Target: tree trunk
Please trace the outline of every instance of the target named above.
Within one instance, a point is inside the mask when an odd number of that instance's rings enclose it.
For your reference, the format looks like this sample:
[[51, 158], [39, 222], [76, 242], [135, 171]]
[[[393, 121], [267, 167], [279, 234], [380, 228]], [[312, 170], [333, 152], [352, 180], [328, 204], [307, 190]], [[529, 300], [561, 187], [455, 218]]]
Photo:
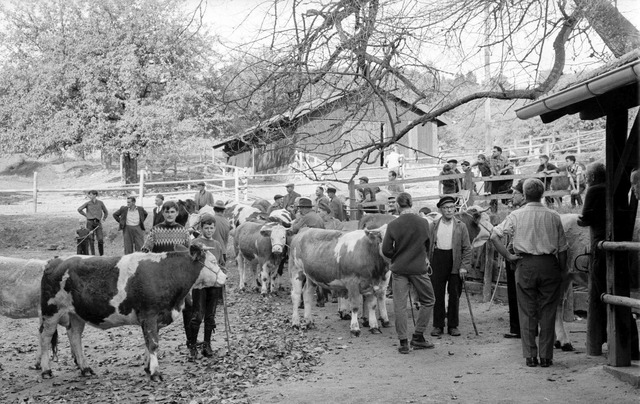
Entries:
[[574, 0], [578, 9], [582, 10], [582, 15], [587, 19], [589, 23], [604, 42], [608, 49], [618, 58], [631, 51], [640, 48], [640, 33], [636, 27], [628, 20], [607, 0]]
[[138, 182], [137, 173], [137, 158], [132, 156], [128, 153], [123, 153], [121, 161], [122, 163], [122, 176], [125, 184], [130, 184]]

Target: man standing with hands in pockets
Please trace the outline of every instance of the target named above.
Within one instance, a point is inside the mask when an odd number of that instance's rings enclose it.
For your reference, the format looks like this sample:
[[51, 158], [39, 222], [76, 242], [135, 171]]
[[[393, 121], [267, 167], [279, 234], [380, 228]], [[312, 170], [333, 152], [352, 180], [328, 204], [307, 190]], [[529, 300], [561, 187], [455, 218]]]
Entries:
[[79, 207], [77, 211], [87, 219], [87, 228], [90, 232], [95, 230], [95, 237], [90, 238], [90, 244], [91, 254], [95, 256], [95, 247], [93, 241], [96, 237], [98, 241], [98, 250], [100, 256], [104, 255], [104, 237], [101, 222], [108, 217], [108, 212], [103, 202], [97, 199], [98, 191], [94, 190], [90, 190], [88, 194], [90, 200]]

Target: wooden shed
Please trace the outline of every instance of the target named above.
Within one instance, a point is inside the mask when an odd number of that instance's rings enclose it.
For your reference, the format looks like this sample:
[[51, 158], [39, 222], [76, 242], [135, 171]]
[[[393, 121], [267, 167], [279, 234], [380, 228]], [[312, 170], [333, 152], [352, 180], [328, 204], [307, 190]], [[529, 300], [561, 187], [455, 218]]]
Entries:
[[[411, 103], [395, 95], [388, 93], [384, 103], [377, 97], [362, 97], [357, 94], [344, 94], [312, 100], [292, 110], [273, 117], [245, 131], [239, 135], [214, 143], [214, 149], [223, 151], [228, 164], [243, 167], [251, 167], [254, 173], [276, 172], [288, 167], [301, 152], [319, 161], [328, 161], [336, 170], [347, 166], [362, 153], [356, 152], [338, 157], [336, 156], [365, 145], [386, 140], [392, 136], [392, 124], [397, 132], [409, 122], [427, 113], [429, 109], [424, 105]], [[437, 128], [446, 125], [445, 118], [439, 118], [412, 129], [399, 143], [401, 152], [408, 156], [414, 156], [416, 150], [423, 156], [438, 154]], [[370, 161], [371, 164], [384, 164], [380, 161]]]
[[629, 110], [640, 105], [640, 51], [634, 51], [601, 69], [593, 72], [586, 78], [562, 90], [531, 103], [515, 111], [518, 117], [525, 120], [539, 115], [544, 123], [549, 123], [566, 115], [578, 113], [582, 120], [590, 120], [606, 116], [606, 163], [607, 171], [606, 196], [606, 228], [606, 241], [599, 244], [599, 248], [606, 250], [607, 276], [607, 293], [600, 298], [607, 304], [608, 344], [609, 348], [608, 361], [614, 367], [631, 367], [632, 342], [634, 338], [631, 309], [640, 309], [640, 300], [631, 298], [632, 278], [638, 279], [638, 269], [637, 261], [630, 267], [628, 254], [640, 252], [640, 243], [631, 241], [639, 202], [634, 194], [630, 195], [630, 172], [638, 166], [639, 156], [640, 119], [637, 113], [629, 131]]

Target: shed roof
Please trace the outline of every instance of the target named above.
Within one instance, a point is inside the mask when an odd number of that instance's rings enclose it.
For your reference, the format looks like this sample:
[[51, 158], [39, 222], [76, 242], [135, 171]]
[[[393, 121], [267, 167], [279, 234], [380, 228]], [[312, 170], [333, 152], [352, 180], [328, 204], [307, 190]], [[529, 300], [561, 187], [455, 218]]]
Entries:
[[516, 110], [516, 115], [521, 119], [528, 119], [539, 115], [544, 123], [548, 123], [568, 114], [580, 113], [581, 119], [594, 119], [602, 117], [615, 110], [632, 108], [639, 105], [640, 65], [640, 50], [635, 50], [598, 69], [594, 70], [574, 84], [567, 87]]

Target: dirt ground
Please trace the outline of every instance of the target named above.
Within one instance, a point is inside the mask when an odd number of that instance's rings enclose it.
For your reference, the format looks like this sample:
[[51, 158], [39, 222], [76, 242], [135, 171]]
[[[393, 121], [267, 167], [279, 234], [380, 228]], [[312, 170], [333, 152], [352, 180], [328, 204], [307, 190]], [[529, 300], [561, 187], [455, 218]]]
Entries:
[[[65, 332], [61, 328], [59, 361], [53, 364], [54, 378], [42, 381], [39, 371], [29, 369], [36, 359], [38, 319], [14, 320], [0, 317], [0, 403], [82, 402], [287, 403], [363, 402], [426, 403], [458, 402], [463, 403], [639, 403], [640, 391], [603, 371], [607, 356], [589, 357], [585, 354], [586, 320], [580, 319], [567, 325], [570, 337], [577, 350], [572, 352], [555, 351], [554, 364], [551, 368], [527, 368], [523, 362], [520, 340], [503, 339], [502, 334], [508, 330], [507, 306], [497, 301], [491, 306], [472, 294], [471, 301], [479, 336], [475, 335], [464, 295], [460, 307], [462, 336], [433, 339], [435, 350], [412, 351], [409, 355], [398, 355], [395, 328], [385, 328], [382, 335], [372, 335], [365, 328], [360, 338], [349, 337], [349, 322], [338, 320], [336, 303], [328, 303], [325, 308], [314, 308], [315, 330], [295, 331], [288, 325], [292, 309], [288, 291], [264, 299], [255, 293], [236, 291], [237, 272], [233, 263], [229, 267], [228, 299], [230, 323], [230, 352], [225, 346], [222, 310], [217, 314], [218, 328], [215, 338], [216, 357], [193, 363], [187, 362], [181, 320], [162, 330], [160, 336], [160, 365], [165, 377], [163, 382], [151, 383], [142, 368], [143, 341], [139, 327], [125, 327], [104, 331], [86, 327], [84, 339], [85, 353], [97, 376], [82, 377], [73, 362]], [[74, 253], [74, 231], [79, 220], [75, 208], [82, 202], [77, 196], [60, 194], [54, 202], [59, 208], [31, 215], [21, 202], [0, 202], [0, 256], [43, 259]], [[122, 239], [114, 221], [105, 222], [106, 254], [116, 255], [122, 252]], [[109, 210], [122, 205], [120, 197], [106, 198]], [[0, 185], [12, 184], [13, 179], [0, 177]], [[387, 304], [393, 325], [393, 304], [390, 300]], [[286, 288], [288, 281], [286, 276], [281, 282]]]

